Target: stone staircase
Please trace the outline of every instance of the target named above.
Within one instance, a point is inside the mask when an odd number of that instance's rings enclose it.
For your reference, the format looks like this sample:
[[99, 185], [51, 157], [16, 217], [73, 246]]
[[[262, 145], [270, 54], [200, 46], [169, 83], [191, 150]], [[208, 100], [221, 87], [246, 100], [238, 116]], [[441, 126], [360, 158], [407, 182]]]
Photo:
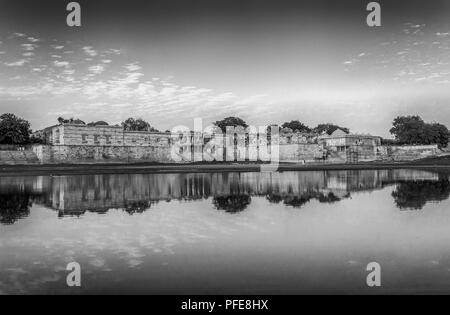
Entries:
[[27, 150], [23, 151], [0, 151], [0, 165], [33, 165], [40, 164], [39, 160], [35, 153], [32, 151]]

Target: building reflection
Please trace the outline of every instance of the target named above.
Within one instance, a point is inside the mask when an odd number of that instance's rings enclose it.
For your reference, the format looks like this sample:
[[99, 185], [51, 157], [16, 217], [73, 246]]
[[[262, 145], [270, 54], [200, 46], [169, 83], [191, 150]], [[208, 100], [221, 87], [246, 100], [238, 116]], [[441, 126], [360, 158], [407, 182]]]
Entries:
[[181, 200], [195, 201], [211, 198], [212, 205], [218, 210], [233, 213], [241, 212], [249, 206], [253, 197], [264, 197], [269, 203], [278, 203], [297, 208], [313, 200], [323, 203], [333, 203], [348, 198], [355, 192], [378, 190], [390, 185], [396, 185], [392, 194], [397, 207], [401, 209], [420, 209], [429, 202], [438, 202], [449, 198], [450, 186], [448, 175], [418, 170], [355, 170], [351, 171], [322, 171], [267, 173], [202, 173], [180, 174], [139, 174], [97, 175], [18, 177], [0, 177], [0, 223], [11, 224], [29, 214], [31, 203], [37, 204], [57, 210], [60, 216], [75, 215], [82, 215], [87, 212], [105, 213], [111, 209], [121, 209], [131, 214], [141, 213], [150, 209], [152, 205], [162, 201]]

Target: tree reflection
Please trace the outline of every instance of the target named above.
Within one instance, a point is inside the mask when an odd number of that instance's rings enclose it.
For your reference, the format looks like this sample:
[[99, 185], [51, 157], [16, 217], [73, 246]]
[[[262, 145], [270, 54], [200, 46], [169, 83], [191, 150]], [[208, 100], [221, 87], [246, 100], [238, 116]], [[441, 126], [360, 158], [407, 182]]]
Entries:
[[296, 208], [300, 208], [311, 200], [311, 196], [304, 195], [302, 196], [288, 196], [284, 198], [284, 204]]
[[317, 192], [308, 192], [298, 196], [282, 196], [273, 194], [269, 194], [265, 197], [268, 202], [277, 204], [283, 202], [285, 205], [290, 206], [297, 208], [301, 207], [313, 199], [317, 200], [321, 203], [333, 203], [341, 201], [343, 198], [347, 198], [351, 195], [349, 193], [342, 197], [342, 198], [337, 196], [332, 192], [325, 193]]
[[392, 195], [398, 208], [403, 209], [421, 209], [428, 201], [441, 201], [450, 197], [450, 185], [447, 173], [418, 170], [381, 170], [379, 171], [351, 171], [287, 172], [276, 174], [253, 173], [151, 174], [122, 174], [78, 176], [0, 177], [0, 223], [11, 224], [28, 215], [31, 209], [31, 202], [56, 210], [59, 216], [80, 216], [91, 212], [101, 214], [107, 213], [111, 209], [119, 209], [130, 214], [141, 214], [157, 203], [163, 201], [179, 201], [196, 202], [211, 198], [215, 208], [231, 213], [236, 213], [245, 210], [254, 198], [264, 198], [267, 203], [276, 204], [280, 207], [303, 208], [308, 202], [325, 203], [335, 203], [363, 191], [370, 191], [396, 185]]
[[4, 194], [0, 195], [0, 223], [5, 224], [13, 224], [20, 219], [27, 217], [30, 213], [30, 208], [32, 204], [29, 194], [16, 194], [12, 193], [10, 194]]
[[223, 210], [228, 213], [237, 213], [242, 211], [246, 209], [247, 207], [251, 202], [251, 197], [248, 195], [229, 195], [225, 196], [217, 196], [213, 198], [213, 203], [217, 210]]
[[265, 199], [271, 203], [273, 203], [277, 204], [283, 201], [283, 197], [279, 195], [275, 194], [270, 194], [266, 195]]
[[345, 198], [349, 198], [350, 197], [350, 193], [345, 194], [343, 197], [339, 197], [337, 196], [332, 192], [330, 192], [326, 194], [319, 194], [319, 196], [317, 198], [320, 203], [333, 203], [338, 202]]
[[124, 209], [123, 210], [129, 214], [131, 215], [136, 214], [141, 214], [148, 210], [154, 202], [146, 200], [141, 200], [143, 201], [135, 201], [125, 205]]
[[396, 206], [401, 209], [421, 210], [428, 202], [435, 201], [439, 202], [448, 199], [450, 195], [450, 181], [447, 179], [441, 179], [437, 181], [406, 181], [400, 182], [392, 193]]

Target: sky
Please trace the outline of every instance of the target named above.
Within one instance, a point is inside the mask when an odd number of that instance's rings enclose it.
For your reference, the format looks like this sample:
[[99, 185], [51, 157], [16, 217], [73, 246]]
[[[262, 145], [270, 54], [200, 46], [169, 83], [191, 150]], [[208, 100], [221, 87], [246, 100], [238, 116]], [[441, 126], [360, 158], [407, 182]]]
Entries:
[[369, 133], [388, 137], [392, 121], [397, 115], [419, 114], [427, 121], [436, 121], [450, 126], [450, 53], [450, 1], [438, 0], [428, 2], [416, 0], [380, 1], [382, 27], [368, 27], [366, 5], [371, 1], [355, 0], [332, 1], [242, 0], [207, 0], [121, 1], [107, 0], [81, 1], [81, 27], [69, 27], [66, 23], [66, 5], [71, 1], [55, 0], [0, 0], [0, 113], [12, 112], [30, 121], [34, 130], [54, 124], [59, 116], [79, 118], [87, 122], [104, 120], [114, 125], [129, 117], [142, 117], [162, 131], [178, 125], [192, 126], [195, 118], [202, 118], [204, 126], [228, 116], [240, 116], [251, 125], [281, 124], [286, 121], [299, 120], [312, 127], [320, 123], [332, 122], [350, 128], [352, 132]]

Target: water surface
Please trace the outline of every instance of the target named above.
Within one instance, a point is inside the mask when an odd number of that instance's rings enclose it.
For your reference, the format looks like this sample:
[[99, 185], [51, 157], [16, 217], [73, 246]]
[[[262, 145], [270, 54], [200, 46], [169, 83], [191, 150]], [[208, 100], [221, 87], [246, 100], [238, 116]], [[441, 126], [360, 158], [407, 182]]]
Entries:
[[[213, 294], [339, 293], [450, 293], [450, 185], [448, 173], [418, 170], [370, 170], [366, 171], [330, 171], [262, 173], [154, 174], [59, 176], [0, 177], [0, 293], [8, 294], [31, 293], [149, 293]], [[73, 261], [80, 263], [82, 270], [82, 288], [69, 288], [66, 284], [66, 265]], [[369, 289], [366, 284], [367, 264], [373, 261], [380, 263], [382, 270], [382, 287]]]

